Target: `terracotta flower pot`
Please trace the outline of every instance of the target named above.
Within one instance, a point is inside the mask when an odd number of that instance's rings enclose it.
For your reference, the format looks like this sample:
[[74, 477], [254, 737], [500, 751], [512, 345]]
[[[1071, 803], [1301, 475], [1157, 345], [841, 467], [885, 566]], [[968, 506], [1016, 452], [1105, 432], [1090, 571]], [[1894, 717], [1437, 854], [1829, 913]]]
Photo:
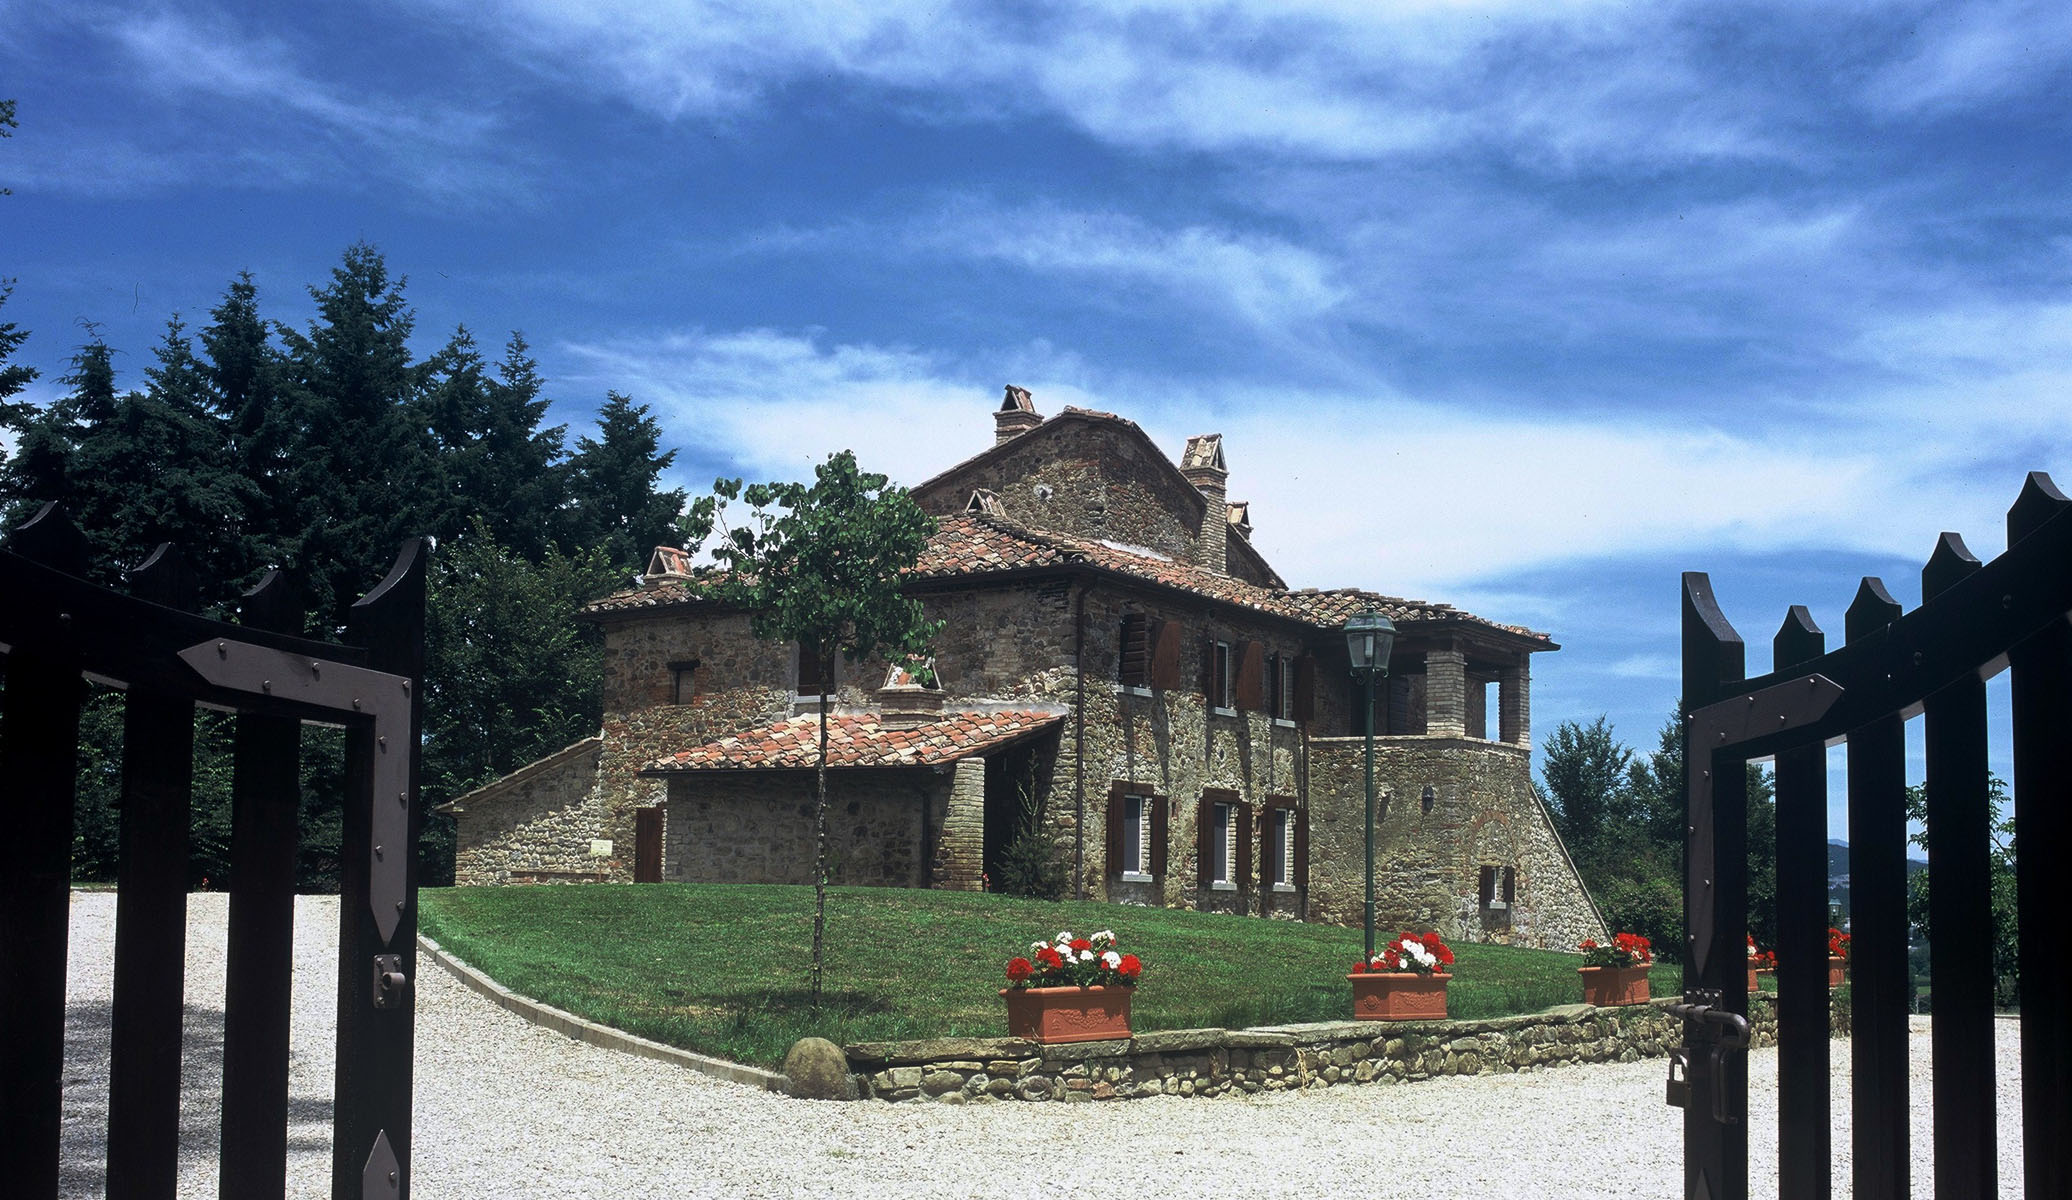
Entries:
[[1452, 975], [1443, 973], [1429, 975], [1411, 972], [1369, 972], [1348, 975], [1354, 994], [1354, 1020], [1399, 1020], [1444, 1019], [1446, 1015], [1446, 987]]
[[1009, 1036], [1045, 1043], [1063, 1043], [1130, 1038], [1129, 1016], [1133, 987], [1069, 987], [1003, 989], [1000, 993], [1007, 1005]]
[[1603, 1007], [1638, 1005], [1650, 999], [1648, 974], [1652, 964], [1625, 967], [1585, 967], [1577, 969], [1583, 984], [1583, 1003]]
[[1828, 984], [1830, 988], [1840, 986], [1846, 982], [1847, 959], [1831, 955], [1828, 959]]

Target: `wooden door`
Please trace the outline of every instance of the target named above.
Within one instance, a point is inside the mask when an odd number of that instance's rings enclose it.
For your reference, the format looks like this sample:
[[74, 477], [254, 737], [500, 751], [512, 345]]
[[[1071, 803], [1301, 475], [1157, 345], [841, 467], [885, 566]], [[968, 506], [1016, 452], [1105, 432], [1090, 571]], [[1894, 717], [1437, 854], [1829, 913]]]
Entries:
[[636, 809], [635, 883], [655, 883], [661, 881], [664, 819], [661, 805]]

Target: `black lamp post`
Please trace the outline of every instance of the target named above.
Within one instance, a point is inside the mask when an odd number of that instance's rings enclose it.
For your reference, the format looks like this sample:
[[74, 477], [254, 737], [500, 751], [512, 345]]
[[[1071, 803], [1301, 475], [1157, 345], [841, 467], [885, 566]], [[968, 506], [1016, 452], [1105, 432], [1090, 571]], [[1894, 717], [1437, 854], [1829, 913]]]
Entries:
[[1366, 803], [1365, 840], [1365, 948], [1367, 960], [1371, 960], [1375, 952], [1374, 877], [1375, 784], [1374, 779], [1374, 689], [1376, 678], [1386, 676], [1396, 631], [1392, 622], [1380, 613], [1370, 610], [1348, 619], [1344, 628], [1352, 674], [1364, 680], [1365, 780]]

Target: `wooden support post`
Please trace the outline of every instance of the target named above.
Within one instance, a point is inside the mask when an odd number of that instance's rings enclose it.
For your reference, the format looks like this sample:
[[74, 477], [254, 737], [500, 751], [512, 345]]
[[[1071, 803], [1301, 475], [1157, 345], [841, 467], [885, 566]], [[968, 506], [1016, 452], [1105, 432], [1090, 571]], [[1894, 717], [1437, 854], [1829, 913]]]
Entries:
[[[1686, 812], [1686, 990], [1701, 988], [1720, 992], [1722, 1008], [1746, 1018], [1746, 759], [1734, 753], [1715, 754], [1710, 746], [1691, 744], [1686, 721], [1686, 772], [1710, 771], [1710, 805]], [[1707, 1054], [1694, 1055], [1689, 1065], [1689, 1101], [1684, 1108], [1684, 1192], [1688, 1200], [1747, 1200], [1746, 1054], [1727, 1053], [1715, 1069]], [[1717, 607], [1707, 575], [1689, 571], [1683, 575], [1682, 626], [1683, 711], [1686, 715], [1726, 695], [1746, 678], [1745, 645]], [[1732, 1120], [1715, 1121], [1711, 1099], [1718, 1087]], [[1687, 1022], [1686, 1045], [1697, 1045], [1693, 1022]]]

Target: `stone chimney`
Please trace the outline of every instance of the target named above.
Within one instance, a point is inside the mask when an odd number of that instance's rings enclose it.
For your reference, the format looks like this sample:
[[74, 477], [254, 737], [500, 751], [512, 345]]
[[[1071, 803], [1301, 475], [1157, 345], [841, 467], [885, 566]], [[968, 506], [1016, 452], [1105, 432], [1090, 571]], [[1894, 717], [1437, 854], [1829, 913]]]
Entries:
[[1230, 520], [1226, 496], [1227, 471], [1220, 434], [1207, 434], [1189, 438], [1181, 462], [1181, 474], [1204, 495], [1205, 505], [1196, 547], [1196, 563], [1217, 573], [1227, 573], [1226, 549]]
[[1004, 399], [996, 414], [996, 445], [1002, 444], [1035, 428], [1042, 423], [1042, 417], [1034, 410], [1031, 394], [1028, 390], [1014, 385], [1006, 385]]
[[[881, 728], [889, 730], [909, 729], [941, 720], [945, 710], [945, 693], [931, 681], [925, 684], [916, 678], [911, 666], [896, 664], [889, 669], [883, 686], [876, 692]], [[923, 670], [933, 672], [933, 659], [928, 659]]]

